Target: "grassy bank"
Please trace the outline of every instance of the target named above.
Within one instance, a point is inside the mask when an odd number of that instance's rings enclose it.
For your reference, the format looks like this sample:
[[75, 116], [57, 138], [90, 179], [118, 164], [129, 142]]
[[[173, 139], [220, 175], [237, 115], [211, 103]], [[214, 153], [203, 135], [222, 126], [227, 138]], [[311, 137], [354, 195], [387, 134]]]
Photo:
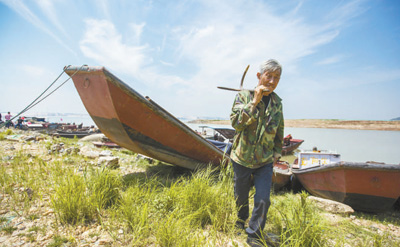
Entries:
[[[11, 141], [6, 138], [15, 134], [10, 132], [0, 132], [0, 246], [9, 246], [15, 244], [22, 246], [90, 246], [94, 245], [113, 246], [247, 246], [244, 231], [239, 235], [234, 226], [236, 221], [236, 212], [233, 194], [232, 170], [228, 167], [218, 171], [210, 169], [194, 172], [142, 158], [138, 155], [124, 149], [112, 150], [112, 155], [119, 159], [119, 167], [115, 169], [107, 168], [98, 164], [98, 156], [86, 155], [81, 151], [86, 150], [96, 153], [109, 150], [97, 149], [89, 143], [82, 143], [77, 140], [60, 138], [56, 139], [47, 136], [24, 132], [22, 136]], [[272, 202], [265, 231], [277, 234], [283, 246], [400, 246], [400, 223], [398, 211], [377, 215], [357, 213], [351, 216], [334, 215], [317, 208], [315, 204], [307, 198], [307, 193], [295, 194], [288, 192], [281, 192], [272, 194]]]

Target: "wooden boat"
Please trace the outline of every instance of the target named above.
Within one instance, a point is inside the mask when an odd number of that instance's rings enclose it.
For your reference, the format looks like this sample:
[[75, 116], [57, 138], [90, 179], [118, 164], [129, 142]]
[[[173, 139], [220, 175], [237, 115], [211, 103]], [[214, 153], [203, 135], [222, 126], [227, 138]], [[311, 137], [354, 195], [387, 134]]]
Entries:
[[78, 126], [75, 124], [60, 124], [62, 125], [58, 128], [60, 128], [64, 131], [69, 130], [74, 130], [78, 129]]
[[43, 129], [45, 128], [44, 124], [38, 123], [31, 123], [29, 122], [25, 125], [27, 126], [29, 130], [38, 130]]
[[98, 141], [96, 142], [92, 142], [95, 146], [101, 148], [101, 147], [114, 148], [121, 148], [118, 144], [111, 142], [102, 142]]
[[284, 161], [279, 161], [273, 165], [272, 187], [275, 191], [277, 191], [289, 185], [291, 180], [292, 174], [292, 172], [289, 163]]
[[144, 97], [113, 75], [103, 67], [70, 67], [65, 70], [68, 75], [70, 75], [86, 109], [99, 129], [113, 142], [134, 152], [168, 163], [192, 169], [196, 169], [211, 164], [218, 167], [224, 159], [225, 156], [223, 152], [191, 129], [157, 104], [148, 97]]
[[82, 138], [89, 135], [94, 134], [94, 132], [84, 131], [60, 131], [60, 130], [53, 134], [53, 135], [66, 138]]
[[[199, 126], [200, 129], [201, 127], [201, 131], [200, 133], [203, 138], [217, 141], [224, 142], [228, 142], [232, 143], [235, 134], [235, 130], [232, 128], [210, 127], [212, 126]], [[209, 131], [206, 130], [212, 130], [212, 134], [209, 134]]]
[[299, 148], [299, 147], [304, 141], [305, 140], [297, 139], [290, 139], [290, 142], [287, 146], [285, 143], [282, 149], [282, 155], [286, 155], [291, 153], [295, 150]]
[[62, 124], [56, 123], [44, 123], [43, 126], [49, 130], [55, 130], [61, 127]]
[[[327, 162], [321, 158], [324, 153], [316, 153], [321, 157], [314, 157], [314, 161], [304, 163], [305, 159], [299, 159], [300, 168], [292, 170], [293, 174], [301, 183], [307, 191], [314, 195], [346, 204], [357, 210], [368, 212], [381, 212], [391, 209], [400, 196], [400, 165], [348, 162], [343, 161], [335, 162]], [[306, 164], [305, 168], [301, 164]]]

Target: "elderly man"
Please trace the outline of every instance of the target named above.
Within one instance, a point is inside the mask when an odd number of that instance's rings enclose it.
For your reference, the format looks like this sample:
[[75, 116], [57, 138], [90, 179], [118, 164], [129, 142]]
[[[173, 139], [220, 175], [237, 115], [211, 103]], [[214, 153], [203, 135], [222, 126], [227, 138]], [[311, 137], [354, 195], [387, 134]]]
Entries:
[[255, 186], [254, 207], [246, 232], [248, 235], [247, 242], [252, 246], [256, 246], [260, 239], [264, 238], [262, 234], [266, 221], [267, 214], [270, 204], [270, 193], [273, 168], [273, 163], [277, 161], [281, 156], [283, 143], [284, 127], [284, 123], [281, 100], [274, 91], [279, 82], [282, 71], [281, 65], [275, 60], [271, 59], [260, 64], [260, 72], [257, 73], [258, 83], [254, 91], [243, 90], [236, 95], [232, 110], [230, 117], [232, 126], [236, 131], [231, 152], [231, 156], [234, 172], [234, 189], [236, 201], [238, 208], [238, 218], [237, 227], [244, 229], [244, 225], [249, 215], [249, 192], [252, 185], [252, 178]]

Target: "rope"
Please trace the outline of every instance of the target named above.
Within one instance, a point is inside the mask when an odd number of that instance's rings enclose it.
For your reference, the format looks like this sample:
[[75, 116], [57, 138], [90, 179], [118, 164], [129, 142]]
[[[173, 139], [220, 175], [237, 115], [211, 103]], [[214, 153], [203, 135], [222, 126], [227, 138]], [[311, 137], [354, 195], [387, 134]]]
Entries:
[[[65, 66], [63, 70], [57, 78], [33, 101], [20, 112], [15, 116], [9, 120], [10, 122], [19, 116], [32, 108], [41, 102], [56, 91], [74, 76], [82, 67], [86, 66], [87, 65], [83, 65], [78, 69], [67, 79], [60, 85], [44, 97], [40, 100], [37, 103], [36, 101], [46, 93], [58, 80], [65, 72], [71, 65], [67, 65], [69, 66]], [[0, 124], [0, 128], [1, 128], [6, 125], [6, 121]]]

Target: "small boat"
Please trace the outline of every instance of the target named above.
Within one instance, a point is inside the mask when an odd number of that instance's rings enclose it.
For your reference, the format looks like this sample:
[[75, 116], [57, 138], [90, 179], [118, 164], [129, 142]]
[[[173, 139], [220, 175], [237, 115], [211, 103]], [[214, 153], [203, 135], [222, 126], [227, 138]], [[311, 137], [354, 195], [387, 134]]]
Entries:
[[97, 126], [111, 141], [134, 152], [168, 163], [192, 169], [204, 167], [210, 164], [219, 167], [226, 157], [222, 151], [195, 132], [148, 97], [144, 97], [119, 79], [103, 67], [92, 67], [88, 66], [78, 67], [70, 66], [64, 70], [71, 77], [83, 103], [86, 109]]
[[29, 130], [40, 130], [45, 128], [44, 124], [38, 123], [33, 123], [30, 122], [26, 123], [26, 125], [27, 126]]
[[45, 123], [46, 122], [44, 117], [25, 117], [26, 122], [27, 121], [33, 122], [37, 123], [35, 122], [41, 122]]
[[121, 148], [118, 144], [114, 143], [109, 141], [110, 142], [106, 142], [94, 141], [96, 142], [92, 142], [95, 146], [101, 148], [101, 147], [114, 148]]
[[61, 125], [62, 126], [58, 127], [64, 131], [69, 130], [74, 130], [78, 129], [78, 126], [75, 124], [61, 124]]
[[287, 155], [291, 153], [295, 150], [299, 148], [299, 146], [305, 141], [301, 139], [290, 139], [290, 142], [288, 143], [284, 143], [282, 150], [282, 155]]
[[[200, 129], [201, 127], [201, 133], [200, 133], [205, 139], [209, 139], [222, 142], [230, 142], [232, 143], [235, 133], [235, 130], [232, 128], [210, 127], [212, 126], [199, 126]], [[210, 134], [212, 135], [208, 134], [207, 129], [213, 130], [211, 131], [214, 133]]]
[[356, 210], [368, 212], [382, 212], [391, 209], [400, 197], [400, 165], [396, 165], [369, 163], [351, 162], [340, 161], [340, 155], [329, 152], [300, 152], [298, 160], [299, 165], [299, 169], [292, 169], [293, 173], [307, 191], [313, 195], [347, 204]]
[[291, 168], [288, 162], [283, 161], [279, 161], [273, 165], [272, 187], [273, 188], [275, 192], [289, 185], [291, 180], [292, 174]]
[[55, 123], [47, 123], [49, 122], [43, 124], [43, 126], [49, 130], [55, 130], [61, 127], [62, 125], [63, 124]]
[[94, 132], [84, 131], [63, 131], [59, 130], [54, 134], [53, 135], [66, 138], [75, 138], [75, 137], [79, 139], [89, 135], [94, 134]]

